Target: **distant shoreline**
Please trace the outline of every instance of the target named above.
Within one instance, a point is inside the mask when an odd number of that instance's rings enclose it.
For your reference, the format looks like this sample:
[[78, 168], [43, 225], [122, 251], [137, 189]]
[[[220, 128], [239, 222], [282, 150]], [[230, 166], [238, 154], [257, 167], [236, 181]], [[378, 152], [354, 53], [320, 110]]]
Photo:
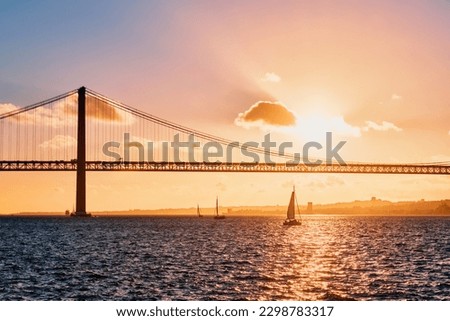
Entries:
[[[318, 217], [332, 217], [330, 216], [339, 217], [437, 217], [450, 217], [450, 214], [302, 214], [302, 218], [311, 217], [309, 218]], [[194, 214], [122, 214], [99, 214], [93, 213], [94, 218], [178, 218], [191, 218], [195, 219], [198, 217]], [[53, 218], [70, 218], [72, 217], [62, 214], [50, 214], [46, 213], [38, 214], [22, 214], [0, 214], [0, 218]], [[229, 218], [272, 217], [284, 218], [286, 215], [272, 214], [251, 214], [247, 215], [239, 214], [226, 215]], [[199, 219], [206, 219], [213, 218], [213, 215], [206, 215]]]
[[[363, 201], [356, 201], [343, 203], [323, 204], [314, 205], [308, 210], [308, 206], [300, 206], [300, 213], [305, 216], [314, 215], [333, 215], [356, 216], [450, 216], [450, 200], [426, 201], [425, 200], [405, 202], [393, 202], [372, 198], [371, 200]], [[109, 217], [128, 216], [140, 217], [151, 216], [196, 216], [196, 207], [190, 208], [172, 208], [149, 210], [134, 209], [130, 210], [104, 211], [92, 211], [93, 216]], [[274, 205], [276, 206], [238, 206], [220, 207], [219, 211], [230, 217], [261, 216], [278, 216], [282, 217], [286, 215], [286, 206]], [[16, 216], [25, 217], [42, 216], [55, 217], [65, 217], [64, 212], [21, 212], [19, 213], [10, 213], [0, 214], [0, 217], [12, 217]], [[214, 208], [203, 208], [202, 213], [205, 217], [212, 216], [214, 212]]]

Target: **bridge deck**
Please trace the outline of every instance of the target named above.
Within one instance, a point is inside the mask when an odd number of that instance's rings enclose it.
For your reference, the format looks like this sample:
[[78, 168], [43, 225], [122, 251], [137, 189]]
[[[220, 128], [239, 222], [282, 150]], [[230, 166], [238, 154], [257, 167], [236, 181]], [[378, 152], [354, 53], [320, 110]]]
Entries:
[[[366, 164], [362, 163], [342, 165], [336, 164], [330, 165], [308, 166], [303, 164], [297, 165], [290, 165], [283, 163], [266, 164], [262, 163], [204, 163], [200, 162], [196, 163], [172, 162], [116, 162], [86, 161], [86, 171], [157, 171], [180, 172], [267, 172], [290, 173], [345, 173], [362, 174], [366, 173], [379, 174], [415, 174], [450, 175], [450, 165], [423, 165], [401, 164]], [[77, 167], [77, 163], [72, 161], [0, 161], [0, 171], [76, 171]]]

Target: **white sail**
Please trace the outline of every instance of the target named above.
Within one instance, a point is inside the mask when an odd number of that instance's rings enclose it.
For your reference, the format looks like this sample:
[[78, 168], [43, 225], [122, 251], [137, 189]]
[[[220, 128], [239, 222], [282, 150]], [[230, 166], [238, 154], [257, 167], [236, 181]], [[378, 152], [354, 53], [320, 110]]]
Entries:
[[291, 195], [290, 201], [287, 212], [287, 219], [295, 219], [295, 191], [293, 191]]

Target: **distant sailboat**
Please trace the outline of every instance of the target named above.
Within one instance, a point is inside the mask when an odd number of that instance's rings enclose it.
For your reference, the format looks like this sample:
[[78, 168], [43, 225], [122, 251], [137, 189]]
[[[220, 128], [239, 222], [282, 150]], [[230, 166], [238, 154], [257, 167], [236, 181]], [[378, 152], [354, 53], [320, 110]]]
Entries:
[[299, 212], [296, 200], [295, 187], [294, 187], [292, 192], [288, 208], [287, 213], [287, 217], [283, 224], [284, 225], [301, 225], [301, 220], [295, 218], [295, 209], [297, 206], [297, 211]]
[[200, 209], [198, 203], [197, 205], [197, 214], [199, 218], [200, 216], [200, 218], [204, 216], [200, 213]]
[[215, 214], [214, 219], [225, 219], [225, 215], [221, 214], [220, 216], [219, 213], [218, 198], [217, 196], [216, 199], [216, 203]]
[[92, 214], [90, 213], [86, 213], [84, 212], [78, 213], [75, 211], [75, 208], [73, 204], [73, 208], [71, 213], [70, 214], [71, 217], [92, 217]]

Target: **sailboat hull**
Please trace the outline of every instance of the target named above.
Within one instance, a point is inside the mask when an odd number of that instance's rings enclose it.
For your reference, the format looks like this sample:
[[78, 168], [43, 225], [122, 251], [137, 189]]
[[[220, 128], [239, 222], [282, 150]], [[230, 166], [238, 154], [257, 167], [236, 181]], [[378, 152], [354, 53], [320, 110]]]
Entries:
[[296, 226], [301, 225], [301, 221], [296, 219], [291, 219], [293, 220], [285, 220], [283, 223], [283, 225], [292, 226]]
[[223, 215], [218, 215], [214, 216], [214, 219], [225, 219], [225, 216]]

